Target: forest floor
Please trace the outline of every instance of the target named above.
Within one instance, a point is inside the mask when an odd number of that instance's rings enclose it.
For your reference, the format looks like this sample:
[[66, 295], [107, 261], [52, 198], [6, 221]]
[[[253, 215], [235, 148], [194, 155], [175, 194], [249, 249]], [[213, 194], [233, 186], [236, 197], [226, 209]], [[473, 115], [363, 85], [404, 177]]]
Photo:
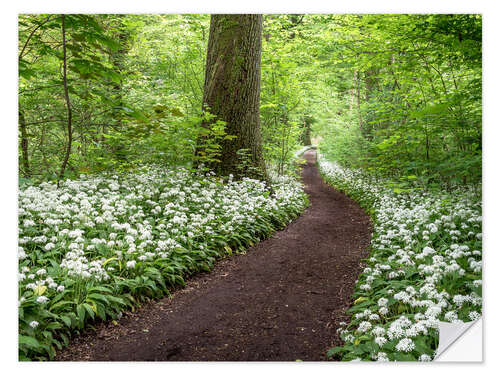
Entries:
[[311, 205], [302, 215], [283, 230], [250, 248], [246, 253], [223, 259], [217, 263], [212, 272], [199, 274], [191, 278], [185, 287], [177, 289], [171, 296], [145, 304], [134, 312], [126, 312], [118, 322], [99, 323], [95, 329], [73, 339], [69, 346], [57, 354], [56, 360], [63, 361], [314, 361], [326, 360], [327, 349], [342, 343], [336, 331], [341, 321], [347, 320], [346, 310], [350, 305], [355, 283], [362, 269], [361, 259], [366, 257], [371, 235], [371, 221], [359, 205], [323, 182], [315, 165], [315, 150], [305, 152], [306, 163], [302, 170], [302, 177]]

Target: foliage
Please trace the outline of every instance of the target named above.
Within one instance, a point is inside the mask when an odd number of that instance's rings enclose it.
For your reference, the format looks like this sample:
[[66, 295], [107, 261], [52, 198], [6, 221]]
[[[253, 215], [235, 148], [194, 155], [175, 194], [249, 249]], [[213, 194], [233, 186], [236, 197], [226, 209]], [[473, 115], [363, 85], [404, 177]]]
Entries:
[[[30, 165], [30, 169], [21, 171], [25, 177], [50, 178], [59, 167], [67, 141], [65, 130], [66, 115], [61, 67], [63, 57], [62, 48], [61, 23], [61, 15], [19, 15], [19, 110], [25, 130], [20, 132], [21, 140], [20, 144], [26, 147], [26, 154], [21, 154], [24, 159], [30, 158], [29, 164], [20, 162], [20, 166]], [[120, 77], [110, 61], [110, 55], [120, 47], [101, 25], [110, 21], [110, 17], [103, 17], [99, 23], [94, 17], [86, 15], [66, 15], [65, 29], [67, 42], [68, 88], [72, 103], [75, 135], [75, 144], [78, 154], [85, 154], [89, 145], [95, 144], [97, 130], [103, 115], [115, 103], [110, 88], [119, 83]], [[75, 170], [74, 161], [70, 158], [70, 168]]]
[[284, 177], [272, 183], [274, 194], [271, 198], [264, 183], [256, 180], [246, 179], [224, 183], [210, 173], [192, 172], [182, 168], [170, 169], [148, 167], [133, 173], [84, 176], [80, 179], [63, 181], [59, 189], [52, 183], [43, 183], [38, 186], [26, 186], [19, 194], [19, 352], [20, 360], [53, 358], [57, 349], [67, 344], [72, 334], [99, 320], [119, 320], [123, 309], [132, 309], [140, 303], [167, 293], [170, 286], [184, 283], [185, 276], [200, 271], [210, 271], [216, 259], [241, 251], [283, 227], [306, 207], [307, 199], [299, 182]]
[[212, 165], [220, 162], [219, 158], [221, 154], [222, 145], [221, 144], [223, 140], [233, 140], [237, 136], [226, 134], [225, 127], [226, 129], [226, 122], [219, 120], [214, 121], [216, 116], [213, 115], [208, 112], [204, 112], [203, 116], [197, 121], [197, 126], [192, 128], [197, 129], [198, 135], [197, 152], [194, 158], [195, 161], [203, 165]]
[[396, 192], [388, 188], [386, 183], [363, 172], [343, 168], [320, 157], [320, 170], [325, 180], [354, 199], [371, 214], [374, 226], [369, 259], [365, 261], [366, 265], [357, 282], [352, 306], [349, 310], [350, 322], [339, 329], [344, 345], [328, 351], [330, 356], [338, 355], [344, 360], [412, 361], [419, 360], [423, 361], [432, 360], [438, 343], [438, 321], [454, 322], [473, 321], [479, 318], [482, 310], [482, 279], [481, 186], [463, 187], [452, 192], [420, 191]]
[[337, 72], [338, 80], [331, 80], [337, 91], [333, 98], [336, 114], [330, 124], [322, 126], [323, 152], [347, 166], [362, 167], [371, 172], [392, 177], [416, 176], [422, 185], [430, 185], [451, 187], [463, 182], [478, 182], [481, 177], [481, 16], [463, 15], [360, 15], [334, 16], [323, 39], [325, 49], [320, 58]]
[[306, 129], [314, 119], [314, 108], [312, 102], [315, 96], [313, 77], [314, 62], [311, 67], [311, 56], [308, 49], [313, 46], [314, 40], [309, 40], [308, 29], [314, 27], [314, 18], [308, 16], [284, 15], [267, 15], [265, 19], [262, 64], [261, 118], [264, 147], [264, 154], [268, 163], [276, 168], [278, 174], [283, 174], [289, 167], [294, 152], [303, 144]]
[[[194, 144], [198, 135], [196, 117], [201, 116], [201, 97], [207, 16], [156, 15], [152, 16], [130, 15], [66, 15], [68, 62], [68, 82], [73, 110], [74, 138], [67, 175], [76, 177], [83, 172], [97, 172], [105, 170], [126, 170], [151, 161], [189, 164], [194, 154]], [[38, 181], [50, 179], [59, 167], [65, 147], [65, 110], [61, 77], [59, 67], [62, 54], [60, 33], [61, 23], [59, 15], [19, 15], [19, 71], [20, 75], [19, 94], [19, 106], [26, 132], [20, 132], [20, 171], [23, 176]], [[23, 158], [28, 159], [29, 170], [24, 170]], [[21, 149], [25, 138], [26, 153]], [[170, 33], [174, 27], [181, 32]]]
[[[309, 128], [321, 140], [323, 152], [347, 166], [362, 167], [374, 173], [395, 177], [416, 176], [421, 184], [451, 187], [462, 182], [472, 182], [481, 180], [481, 17], [477, 15], [281, 15], [264, 16], [262, 64], [261, 123], [265, 159], [282, 174], [294, 151], [300, 147]], [[131, 168], [149, 161], [189, 165], [196, 154], [194, 144], [199, 135], [197, 117], [202, 116], [201, 102], [209, 20], [209, 15], [67, 15], [69, 86], [74, 115], [74, 144], [70, 159], [68, 176], [77, 176], [82, 172]], [[61, 52], [60, 15], [19, 15], [20, 129], [20, 172], [23, 177], [43, 181], [56, 173], [65, 147], [65, 112], [60, 68]]]

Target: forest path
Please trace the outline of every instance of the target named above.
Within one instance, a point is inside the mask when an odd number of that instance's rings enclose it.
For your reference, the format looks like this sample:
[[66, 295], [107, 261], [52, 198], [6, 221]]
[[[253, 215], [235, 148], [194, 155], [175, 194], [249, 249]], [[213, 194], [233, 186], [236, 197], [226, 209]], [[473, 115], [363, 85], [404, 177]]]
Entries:
[[56, 360], [69, 361], [267, 361], [325, 360], [328, 348], [341, 344], [337, 331], [340, 321], [346, 319], [345, 311], [349, 305], [355, 282], [361, 270], [360, 260], [366, 256], [371, 234], [370, 219], [355, 202], [324, 183], [315, 165], [315, 151], [309, 150], [304, 154], [307, 161], [302, 170], [302, 178], [312, 206], [284, 229], [249, 249], [247, 253], [224, 259], [218, 262], [212, 272], [200, 274], [190, 279], [185, 287], [174, 292], [171, 298], [167, 297], [147, 304], [133, 313], [125, 313], [117, 325], [102, 323], [96, 330], [75, 338], [68, 348], [57, 354]]

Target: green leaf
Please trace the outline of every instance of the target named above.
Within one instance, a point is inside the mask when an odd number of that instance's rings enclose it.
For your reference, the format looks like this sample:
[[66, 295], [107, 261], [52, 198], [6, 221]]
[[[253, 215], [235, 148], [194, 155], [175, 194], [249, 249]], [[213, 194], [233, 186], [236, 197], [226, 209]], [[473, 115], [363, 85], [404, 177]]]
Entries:
[[346, 350], [345, 348], [341, 346], [337, 346], [332, 348], [327, 351], [327, 357], [331, 357], [336, 354], [339, 353], [345, 352]]
[[103, 286], [94, 286], [90, 288], [89, 287], [89, 292], [99, 291], [112, 294], [114, 292], [111, 289]]
[[91, 317], [93, 320], [95, 317], [95, 313], [90, 305], [86, 303], [84, 303], [82, 304], [85, 309]]
[[77, 304], [73, 301], [60, 301], [50, 306], [49, 311], [60, 311], [58, 308], [68, 305], [72, 305]]
[[41, 346], [38, 340], [32, 337], [23, 335], [19, 335], [19, 345], [23, 345], [31, 348], [36, 349], [40, 348]]
[[42, 296], [47, 289], [47, 286], [41, 285], [37, 285], [34, 290], [35, 295], [40, 296]]
[[394, 359], [397, 361], [416, 361], [416, 358], [410, 354], [395, 352], [394, 354], [393, 352]]
[[77, 305], [77, 312], [79, 321], [82, 326], [85, 320], [85, 309], [83, 305], [82, 304], [78, 304], [80, 305]]
[[50, 322], [45, 328], [47, 329], [56, 330], [61, 328], [63, 326], [60, 323], [56, 322]]
[[61, 315], [60, 318], [68, 327], [69, 328], [71, 328], [72, 323], [71, 318], [65, 315]]
[[92, 299], [100, 301], [107, 305], [109, 302], [108, 297], [107, 299], [106, 295], [94, 293], [89, 293], [86, 300], [92, 300]]

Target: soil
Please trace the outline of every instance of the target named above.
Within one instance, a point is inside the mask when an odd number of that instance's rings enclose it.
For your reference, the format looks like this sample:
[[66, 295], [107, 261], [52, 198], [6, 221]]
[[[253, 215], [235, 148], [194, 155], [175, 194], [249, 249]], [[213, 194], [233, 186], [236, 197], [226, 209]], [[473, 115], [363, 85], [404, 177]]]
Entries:
[[315, 150], [305, 152], [306, 163], [302, 170], [302, 177], [311, 205], [305, 212], [282, 231], [248, 249], [246, 253], [223, 259], [217, 263], [212, 272], [199, 274], [190, 279], [185, 287], [174, 291], [171, 296], [145, 304], [134, 312], [126, 312], [118, 322], [99, 323], [95, 329], [74, 338], [68, 347], [57, 354], [56, 360], [63, 361], [326, 361], [327, 349], [342, 344], [337, 332], [340, 321], [347, 321], [346, 310], [350, 305], [355, 283], [362, 269], [361, 260], [366, 257], [371, 235], [371, 222], [366, 213], [352, 200], [324, 183], [315, 165]]

